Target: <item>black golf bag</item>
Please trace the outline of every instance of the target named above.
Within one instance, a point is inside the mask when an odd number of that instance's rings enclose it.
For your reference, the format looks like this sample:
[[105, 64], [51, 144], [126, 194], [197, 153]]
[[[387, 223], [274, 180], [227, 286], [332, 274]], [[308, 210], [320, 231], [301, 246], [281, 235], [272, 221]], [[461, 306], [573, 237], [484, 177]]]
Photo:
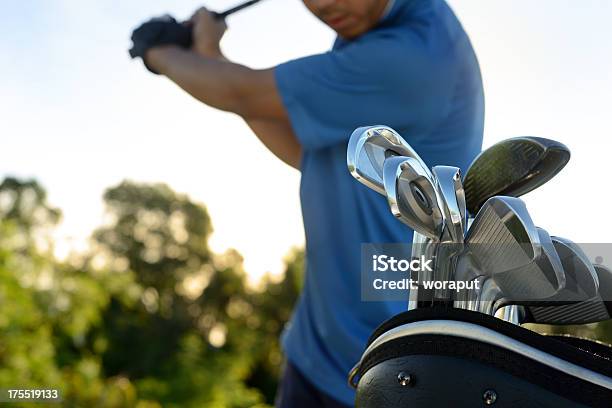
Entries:
[[612, 348], [597, 342], [567, 336], [545, 336], [488, 315], [460, 309], [428, 308], [405, 312], [385, 322], [375, 330], [360, 361], [351, 372], [349, 382], [357, 388], [356, 408], [483, 407], [612, 407]]

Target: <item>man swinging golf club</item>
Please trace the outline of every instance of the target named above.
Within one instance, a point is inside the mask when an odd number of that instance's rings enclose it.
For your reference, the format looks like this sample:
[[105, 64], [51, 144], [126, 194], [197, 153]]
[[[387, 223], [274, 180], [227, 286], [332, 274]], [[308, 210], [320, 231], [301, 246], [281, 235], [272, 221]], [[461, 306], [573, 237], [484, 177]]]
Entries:
[[450, 8], [443, 0], [303, 0], [306, 7], [339, 35], [329, 52], [287, 62], [269, 69], [252, 69], [229, 61], [218, 47], [227, 25], [205, 9], [198, 10], [190, 20], [188, 36], [182, 29], [187, 26], [168, 18], [153, 20], [142, 25], [133, 34], [133, 56], [141, 57], [151, 71], [166, 76], [190, 94], [207, 105], [240, 115], [269, 150], [286, 163], [301, 171], [301, 200], [306, 240], [306, 279], [303, 292], [282, 340], [287, 362], [277, 399], [278, 407], [343, 407], [352, 405], [354, 393], [346, 381], [349, 370], [359, 358], [369, 335], [379, 323], [406, 309], [407, 302], [361, 302], [360, 297], [361, 243], [411, 242], [411, 232], [389, 213], [386, 201], [377, 194], [354, 180], [346, 169], [346, 146], [351, 132], [359, 126], [383, 124], [391, 126], [403, 135], [429, 165], [452, 164], [465, 170], [481, 148], [483, 127], [484, 101], [479, 66], [468, 37]]

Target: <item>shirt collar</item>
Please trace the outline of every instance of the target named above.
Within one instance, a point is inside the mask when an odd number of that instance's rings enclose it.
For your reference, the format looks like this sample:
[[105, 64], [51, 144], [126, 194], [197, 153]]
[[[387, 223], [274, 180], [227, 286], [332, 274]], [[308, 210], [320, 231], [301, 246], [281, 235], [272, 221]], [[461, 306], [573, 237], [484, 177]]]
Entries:
[[430, 0], [419, 0], [424, 3], [418, 3], [414, 0], [389, 0], [384, 11], [382, 17], [379, 22], [379, 25], [384, 25], [389, 22], [395, 19], [401, 15], [406, 15], [410, 14], [417, 4], [423, 4], [428, 2]]
[[382, 16], [381, 21], [383, 21], [388, 17], [395, 5], [396, 1], [397, 0], [388, 0], [388, 2], [386, 6]]

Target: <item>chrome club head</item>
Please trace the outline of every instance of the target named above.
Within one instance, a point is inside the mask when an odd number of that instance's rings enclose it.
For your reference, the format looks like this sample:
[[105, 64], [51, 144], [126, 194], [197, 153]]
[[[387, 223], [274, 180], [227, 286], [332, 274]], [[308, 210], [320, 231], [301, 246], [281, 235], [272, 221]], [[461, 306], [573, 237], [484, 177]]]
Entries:
[[444, 224], [442, 211], [439, 206], [440, 200], [429, 171], [421, 162], [412, 157], [390, 157], [384, 162], [383, 175], [383, 182], [391, 212], [406, 225], [433, 240], [439, 241], [442, 235]]
[[480, 299], [479, 310], [493, 315], [499, 308], [510, 305], [541, 305], [550, 304], [551, 300], [565, 287], [566, 279], [561, 262], [555, 250], [549, 234], [543, 229], [537, 228], [538, 235], [541, 248], [541, 253], [538, 258], [529, 263], [504, 272], [492, 274], [491, 278], [499, 290], [491, 295], [485, 293]]
[[386, 195], [383, 183], [383, 166], [386, 159], [395, 156], [411, 157], [419, 161], [430, 175], [430, 171], [416, 152], [398, 133], [391, 128], [386, 126], [379, 125], [358, 128], [353, 132], [349, 140], [347, 151], [347, 165], [352, 176], [363, 184], [383, 195]]
[[466, 215], [466, 206], [465, 195], [461, 179], [461, 172], [459, 168], [448, 166], [435, 166], [432, 170], [436, 187], [438, 191], [438, 197], [442, 198], [438, 206], [442, 209], [444, 217], [444, 226], [447, 237], [451, 242], [459, 243], [463, 243], [467, 220]]
[[498, 306], [513, 304], [549, 304], [562, 290], [565, 286], [566, 282], [566, 278], [563, 267], [552, 241], [547, 231], [541, 228], [537, 228], [540, 243], [542, 251], [541, 256], [536, 260], [524, 266], [499, 274], [496, 279], [500, 287], [502, 287], [505, 293], [505, 297], [503, 301], [499, 302]]
[[492, 197], [483, 205], [470, 227], [465, 240], [466, 244], [464, 251], [458, 258], [454, 279], [458, 281], [470, 281], [478, 278], [484, 285], [478, 293], [465, 293], [457, 295], [455, 305], [489, 313], [493, 310], [493, 304], [500, 299], [520, 293], [521, 289], [512, 277], [523, 272], [529, 274], [528, 268], [534, 267], [534, 263], [542, 257], [542, 247], [539, 234], [522, 200], [510, 197]]
[[[551, 324], [555, 322], [568, 322], [578, 318], [583, 319], [589, 305], [577, 306], [568, 306], [594, 299], [598, 294], [599, 280], [594, 267], [579, 246], [565, 238], [551, 237], [547, 240], [543, 235], [549, 236], [544, 230], [538, 228], [545, 250], [552, 244], [561, 264], [565, 285], [559, 292], [548, 298], [534, 299], [529, 302], [511, 301], [505, 303], [513, 306], [507, 306], [505, 314], [509, 313], [514, 316], [529, 315], [532, 320], [536, 320], [542, 323], [547, 322]], [[590, 308], [598, 308], [597, 302], [589, 302]], [[529, 305], [528, 310], [523, 309], [519, 312], [519, 305]]]
[[561, 143], [548, 139], [536, 137], [518, 137], [502, 141], [482, 152], [470, 166], [465, 175], [464, 184], [466, 194], [468, 211], [475, 215], [486, 200], [491, 197], [500, 195], [518, 197], [541, 186], [561, 171], [570, 159], [570, 150]]
[[490, 198], [482, 207], [473, 222], [465, 238], [467, 248], [477, 260], [482, 269], [491, 275], [515, 269], [529, 264], [540, 258], [542, 250], [538, 233], [524, 203], [518, 198], [498, 196]]
[[529, 306], [521, 308], [521, 324], [526, 323], [566, 325], [586, 324], [599, 322], [612, 319], [612, 271], [606, 267], [601, 265], [594, 265], [594, 267], [599, 285], [599, 289], [596, 296], [588, 300], [577, 303], [559, 305], [555, 306], [539, 307]]
[[[397, 132], [386, 126], [370, 126], [356, 129], [350, 138], [347, 150], [347, 165], [352, 176], [366, 186], [381, 194], [386, 195], [384, 180], [384, 164], [387, 159], [399, 156], [411, 158], [417, 161], [422, 169], [422, 173], [432, 178], [431, 172], [419, 156]], [[413, 247], [413, 256], [420, 257], [424, 251], [426, 256], [435, 249], [431, 243], [432, 238], [422, 236], [416, 229], [413, 238], [416, 242], [423, 242]], [[415, 305], [419, 302], [412, 299], [418, 297], [418, 291], [410, 291], [410, 305]], [[390, 202], [391, 207], [396, 209], [395, 213], [397, 217], [400, 211], [397, 203]], [[423, 281], [428, 279], [424, 276]], [[400, 217], [403, 221], [407, 219]]]
[[555, 249], [562, 263], [566, 278], [566, 284], [564, 289], [559, 296], [559, 301], [578, 302], [587, 300], [596, 296], [599, 290], [599, 280], [595, 268], [591, 263], [587, 256], [577, 244], [567, 239], [559, 237], [551, 237]]
[[[462, 185], [460, 168], [448, 166], [435, 166], [432, 170], [434, 184], [437, 191], [438, 207], [442, 211], [443, 229], [440, 242], [435, 249], [435, 270], [432, 279], [442, 282], [446, 282], [452, 279], [456, 269], [456, 262], [463, 248], [464, 237], [466, 225], [466, 212], [464, 191]], [[448, 305], [452, 300], [452, 294], [449, 289], [441, 288], [435, 290], [432, 295], [434, 303]]]

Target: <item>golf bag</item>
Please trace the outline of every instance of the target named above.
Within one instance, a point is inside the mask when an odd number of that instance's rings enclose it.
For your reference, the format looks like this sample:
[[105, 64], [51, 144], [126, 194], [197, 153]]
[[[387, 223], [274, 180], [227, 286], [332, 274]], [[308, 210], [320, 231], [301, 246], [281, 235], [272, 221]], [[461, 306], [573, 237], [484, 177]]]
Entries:
[[477, 407], [612, 407], [612, 348], [593, 341], [563, 336], [545, 336], [491, 316], [462, 309], [424, 308], [402, 313], [385, 322], [375, 330], [360, 361], [351, 372], [349, 381], [356, 389], [356, 408]]

